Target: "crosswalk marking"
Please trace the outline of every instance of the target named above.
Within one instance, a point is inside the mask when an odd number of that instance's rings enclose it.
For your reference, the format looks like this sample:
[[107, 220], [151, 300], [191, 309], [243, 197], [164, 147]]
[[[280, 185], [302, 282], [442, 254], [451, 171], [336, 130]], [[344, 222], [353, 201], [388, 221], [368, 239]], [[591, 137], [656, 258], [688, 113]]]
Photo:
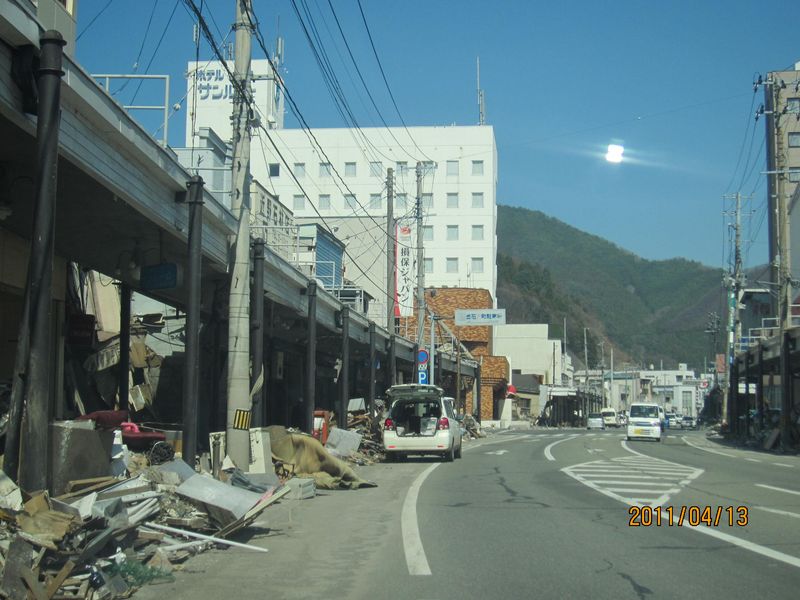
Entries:
[[594, 461], [562, 468], [561, 471], [581, 483], [603, 494], [630, 505], [648, 505], [652, 507], [663, 505], [669, 501], [671, 495], [679, 492], [683, 486], [688, 485], [701, 474], [704, 470], [642, 455]]

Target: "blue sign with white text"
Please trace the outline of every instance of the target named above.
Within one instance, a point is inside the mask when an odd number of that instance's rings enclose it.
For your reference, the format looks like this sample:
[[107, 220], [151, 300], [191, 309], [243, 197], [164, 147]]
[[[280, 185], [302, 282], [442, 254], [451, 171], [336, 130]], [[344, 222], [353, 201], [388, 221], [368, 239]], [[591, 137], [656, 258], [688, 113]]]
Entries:
[[428, 384], [428, 374], [427, 370], [419, 370], [418, 373], [418, 383], [421, 384]]

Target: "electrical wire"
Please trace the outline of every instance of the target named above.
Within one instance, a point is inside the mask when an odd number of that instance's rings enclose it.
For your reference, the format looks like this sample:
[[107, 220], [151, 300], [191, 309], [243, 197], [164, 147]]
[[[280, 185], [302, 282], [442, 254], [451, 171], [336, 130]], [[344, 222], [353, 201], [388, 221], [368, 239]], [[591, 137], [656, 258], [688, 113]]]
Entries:
[[77, 42], [99, 18], [110, 6], [113, 2], [113, 0], [109, 0], [100, 10], [78, 34], [75, 41]]
[[[132, 69], [134, 73], [138, 70], [139, 63], [151, 26], [155, 12], [158, 4], [158, 0], [154, 0], [145, 31], [137, 56], [133, 64]], [[132, 80], [130, 79], [125, 79], [121, 86], [118, 89], [111, 93], [112, 97], [123, 91]]]
[[[172, 10], [165, 26], [153, 52], [145, 68], [144, 73], [147, 74], [154, 60], [170, 26], [173, 18], [178, 6], [180, 5], [181, 0], [176, 0]], [[134, 103], [144, 81], [140, 80], [131, 100], [130, 104]]]

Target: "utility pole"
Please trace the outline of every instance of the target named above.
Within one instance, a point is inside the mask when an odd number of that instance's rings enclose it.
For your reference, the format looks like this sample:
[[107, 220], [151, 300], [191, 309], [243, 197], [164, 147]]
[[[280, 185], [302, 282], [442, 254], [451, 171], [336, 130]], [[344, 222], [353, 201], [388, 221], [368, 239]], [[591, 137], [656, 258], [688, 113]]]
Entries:
[[613, 345], [610, 345], [610, 353], [611, 351], [610, 360], [610, 402], [613, 407], [614, 403], [614, 354]]
[[242, 470], [248, 470], [250, 455], [249, 430], [251, 422], [250, 363], [250, 321], [249, 316], [250, 288], [250, 270], [249, 266], [250, 242], [249, 230], [250, 140], [249, 118], [250, 108], [250, 78], [252, 21], [251, 0], [236, 0], [235, 43], [234, 95], [232, 120], [233, 124], [232, 196], [231, 200], [232, 212], [238, 220], [237, 232], [232, 239], [230, 277], [228, 336], [226, 438], [227, 452], [235, 464]]
[[435, 385], [434, 379], [435, 371], [435, 318], [433, 313], [431, 310], [430, 319], [430, 351], [429, 355], [430, 375], [429, 382], [431, 385]]
[[600, 344], [601, 350], [601, 399], [604, 408], [606, 404], [605, 390], [604, 383], [604, 372], [605, 368], [604, 357], [604, 347], [605, 341], [601, 339]]
[[583, 328], [584, 344], [584, 348], [585, 370], [585, 391], [588, 392], [589, 386], [589, 368], [588, 357], [587, 334], [587, 328], [585, 327]]
[[424, 268], [423, 261], [424, 257], [423, 242], [423, 236], [422, 193], [422, 166], [421, 162], [417, 162], [416, 167], [416, 201], [415, 205], [416, 223], [417, 251], [417, 314], [418, 326], [417, 343], [420, 348], [424, 348], [424, 323], [425, 319], [424, 276]]
[[387, 330], [390, 335], [395, 334], [395, 317], [396, 283], [395, 269], [397, 245], [396, 242], [396, 231], [394, 217], [393, 213], [394, 209], [394, 199], [393, 168], [387, 169], [387, 225], [386, 229], [387, 235]]

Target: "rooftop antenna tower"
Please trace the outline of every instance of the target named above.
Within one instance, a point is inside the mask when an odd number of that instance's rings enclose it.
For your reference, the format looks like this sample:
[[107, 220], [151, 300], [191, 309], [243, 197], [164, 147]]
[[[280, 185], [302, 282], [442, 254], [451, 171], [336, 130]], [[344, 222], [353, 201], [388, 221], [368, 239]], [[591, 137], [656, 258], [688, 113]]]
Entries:
[[480, 81], [480, 59], [478, 55], [477, 60], [477, 89], [478, 101], [479, 121], [479, 125], [485, 125], [485, 101], [484, 92], [481, 88]]

